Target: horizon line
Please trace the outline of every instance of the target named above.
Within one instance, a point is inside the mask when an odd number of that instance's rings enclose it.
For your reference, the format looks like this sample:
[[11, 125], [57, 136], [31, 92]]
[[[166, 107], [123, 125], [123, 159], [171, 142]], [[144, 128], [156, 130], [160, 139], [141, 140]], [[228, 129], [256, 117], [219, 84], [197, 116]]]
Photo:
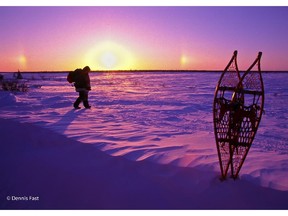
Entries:
[[[225, 70], [198, 70], [183, 69], [179, 70], [175, 69], [168, 70], [170, 69], [150, 69], [152, 70], [146, 69], [133, 69], [129, 70], [91, 70], [92, 73], [103, 72], [210, 72], [222, 72]], [[60, 73], [71, 72], [71, 70], [53, 70], [49, 71], [47, 70], [43, 70], [41, 71], [20, 71], [22, 73]], [[288, 70], [261, 70], [261, 72], [278, 72], [283, 73], [288, 72]], [[17, 73], [18, 71], [0, 71], [0, 73]], [[245, 72], [245, 70], [241, 71], [238, 72]], [[74, 71], [73, 69], [72, 71]]]

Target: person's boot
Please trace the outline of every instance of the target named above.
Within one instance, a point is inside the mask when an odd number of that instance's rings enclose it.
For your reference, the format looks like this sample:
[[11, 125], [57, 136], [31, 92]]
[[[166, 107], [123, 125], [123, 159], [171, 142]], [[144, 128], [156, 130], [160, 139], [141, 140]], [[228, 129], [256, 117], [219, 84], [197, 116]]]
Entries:
[[84, 106], [86, 109], [90, 109], [92, 107], [90, 106], [88, 101], [83, 101]]
[[79, 107], [80, 102], [81, 104], [81, 99], [77, 98], [77, 99], [74, 103], [73, 105], [75, 109], [81, 109], [81, 107]]

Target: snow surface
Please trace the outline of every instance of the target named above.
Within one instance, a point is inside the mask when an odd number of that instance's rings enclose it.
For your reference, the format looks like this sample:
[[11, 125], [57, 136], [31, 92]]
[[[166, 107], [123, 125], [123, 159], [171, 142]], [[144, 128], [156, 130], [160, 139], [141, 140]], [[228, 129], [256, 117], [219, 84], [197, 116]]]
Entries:
[[[237, 180], [219, 181], [220, 171], [213, 131], [212, 103], [215, 87], [221, 73], [177, 73], [173, 72], [151, 73], [91, 73], [92, 89], [89, 95], [91, 110], [84, 109], [76, 110], [72, 109], [72, 104], [78, 95], [67, 81], [65, 73], [28, 73], [23, 76], [29, 80], [30, 91], [26, 93], [0, 91], [0, 174], [0, 209], [7, 209], [288, 209], [288, 147], [287, 122], [288, 116], [286, 109], [288, 101], [287, 73], [264, 73], [265, 95], [265, 112], [253, 144]], [[28, 200], [36, 197], [34, 201]], [[11, 76], [5, 73], [5, 77]]]

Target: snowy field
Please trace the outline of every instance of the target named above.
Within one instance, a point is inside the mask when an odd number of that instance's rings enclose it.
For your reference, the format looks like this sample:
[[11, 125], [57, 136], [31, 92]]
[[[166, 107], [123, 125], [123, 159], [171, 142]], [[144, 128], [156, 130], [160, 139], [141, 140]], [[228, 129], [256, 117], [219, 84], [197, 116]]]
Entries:
[[[265, 97], [265, 111], [253, 144], [237, 180], [228, 179], [222, 183], [219, 179], [220, 171], [213, 129], [212, 107], [214, 92], [220, 73], [187, 73], [164, 72], [160, 73], [136, 72], [91, 73], [92, 90], [89, 94], [91, 109], [73, 110], [72, 105], [78, 95], [67, 81], [65, 73], [23, 73], [24, 78], [29, 81], [30, 89], [27, 93], [13, 93], [0, 90], [0, 189], [0, 209], [7, 209], [288, 209], [288, 116], [287, 112], [288, 98], [288, 73], [264, 73]], [[8, 78], [13, 74], [1, 73]]]

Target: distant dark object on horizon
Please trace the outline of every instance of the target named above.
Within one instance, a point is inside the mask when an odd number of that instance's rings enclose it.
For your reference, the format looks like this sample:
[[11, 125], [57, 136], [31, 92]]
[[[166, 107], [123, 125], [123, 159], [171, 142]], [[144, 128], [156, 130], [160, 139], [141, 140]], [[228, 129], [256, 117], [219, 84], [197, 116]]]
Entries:
[[14, 73], [13, 76], [15, 78], [9, 79], [4, 79], [4, 76], [2, 75], [0, 75], [0, 90], [6, 91], [10, 91], [27, 92], [29, 88], [29, 87], [27, 83], [27, 80], [24, 80], [22, 75], [18, 69], [18, 72]]

